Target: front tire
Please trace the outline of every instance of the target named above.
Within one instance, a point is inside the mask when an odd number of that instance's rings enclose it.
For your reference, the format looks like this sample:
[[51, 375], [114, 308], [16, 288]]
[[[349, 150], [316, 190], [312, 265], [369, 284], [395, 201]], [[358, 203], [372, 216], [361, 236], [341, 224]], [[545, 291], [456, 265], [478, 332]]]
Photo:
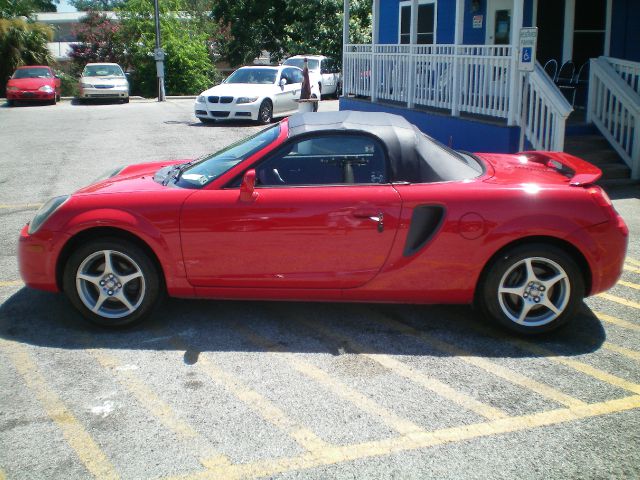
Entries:
[[265, 99], [261, 104], [258, 114], [258, 122], [263, 125], [271, 123], [273, 116], [273, 105], [269, 99]]
[[533, 334], [551, 331], [566, 325], [578, 311], [585, 294], [584, 280], [580, 269], [572, 257], [563, 250], [553, 245], [543, 244], [529, 244], [515, 247], [502, 254], [490, 264], [480, 281], [477, 302], [485, 315], [505, 327], [518, 333]]
[[81, 246], [72, 253], [65, 266], [63, 280], [64, 291], [72, 303], [88, 321], [101, 326], [110, 327], [119, 327], [140, 322], [150, 313], [162, 297], [163, 287], [161, 272], [146, 252], [132, 242], [118, 238], [106, 238], [102, 240], [95, 240]]

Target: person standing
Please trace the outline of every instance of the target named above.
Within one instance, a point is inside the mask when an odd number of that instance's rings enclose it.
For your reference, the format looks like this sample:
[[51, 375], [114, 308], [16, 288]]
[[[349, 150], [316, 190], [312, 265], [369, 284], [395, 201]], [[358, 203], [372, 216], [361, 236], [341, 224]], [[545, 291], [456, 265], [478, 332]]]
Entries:
[[303, 79], [301, 89], [300, 100], [307, 100], [311, 98], [311, 85], [309, 77], [308, 63], [307, 58], [304, 58], [303, 71], [302, 70], [303, 75]]

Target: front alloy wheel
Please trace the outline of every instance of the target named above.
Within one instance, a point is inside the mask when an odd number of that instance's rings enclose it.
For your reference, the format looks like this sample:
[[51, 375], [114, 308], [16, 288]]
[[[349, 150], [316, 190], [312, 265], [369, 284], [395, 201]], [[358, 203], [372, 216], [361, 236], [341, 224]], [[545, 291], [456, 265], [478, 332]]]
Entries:
[[513, 249], [495, 261], [490, 267], [484, 280], [483, 293], [479, 303], [487, 315], [508, 328], [523, 333], [538, 333], [553, 330], [567, 323], [576, 312], [584, 295], [584, 283], [580, 270], [572, 258], [562, 250], [552, 245], [525, 245]]
[[259, 110], [258, 117], [258, 122], [261, 124], [268, 124], [272, 121], [273, 111], [273, 107], [271, 102], [269, 99], [265, 99], [262, 103]]
[[81, 248], [72, 254], [65, 269], [64, 288], [71, 301], [83, 314], [91, 322], [104, 326], [120, 326], [132, 324], [141, 320], [153, 307], [159, 297], [160, 285], [157, 269], [144, 251], [125, 240], [115, 239], [93, 242]]

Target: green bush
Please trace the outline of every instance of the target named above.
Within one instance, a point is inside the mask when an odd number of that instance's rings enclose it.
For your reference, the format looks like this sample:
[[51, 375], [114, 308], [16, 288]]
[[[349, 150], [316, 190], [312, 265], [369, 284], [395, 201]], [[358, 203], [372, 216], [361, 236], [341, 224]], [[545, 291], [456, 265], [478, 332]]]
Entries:
[[62, 71], [57, 73], [61, 80], [61, 95], [67, 97], [76, 97], [78, 94], [78, 79], [71, 75]]

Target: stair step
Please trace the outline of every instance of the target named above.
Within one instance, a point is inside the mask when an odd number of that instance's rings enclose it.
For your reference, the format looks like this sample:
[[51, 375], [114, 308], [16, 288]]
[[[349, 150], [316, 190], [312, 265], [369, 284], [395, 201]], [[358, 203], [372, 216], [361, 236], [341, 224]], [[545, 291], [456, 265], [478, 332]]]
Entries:
[[567, 151], [567, 152], [595, 165], [599, 165], [611, 163], [616, 163], [620, 161], [620, 158], [616, 151], [610, 150], [597, 150], [599, 151], [586, 152], [578, 154], [571, 151]]
[[597, 135], [587, 135], [583, 136], [567, 137], [565, 140], [565, 151], [580, 152], [598, 150], [612, 150], [611, 146], [604, 137]]
[[604, 180], [608, 180], [629, 179], [631, 174], [631, 169], [625, 164], [621, 162], [617, 163], [608, 163], [597, 165], [603, 172], [602, 179]]

